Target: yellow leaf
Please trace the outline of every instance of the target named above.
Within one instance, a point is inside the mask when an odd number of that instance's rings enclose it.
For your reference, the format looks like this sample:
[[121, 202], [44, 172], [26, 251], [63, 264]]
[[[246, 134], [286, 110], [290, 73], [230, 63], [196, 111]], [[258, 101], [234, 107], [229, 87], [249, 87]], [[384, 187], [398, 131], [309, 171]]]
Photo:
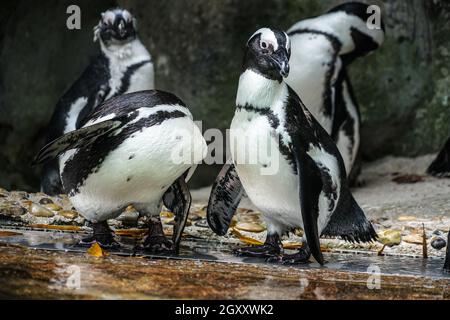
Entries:
[[251, 238], [243, 235], [237, 230], [235, 228], [231, 228], [231, 233], [235, 236], [241, 241], [246, 244], [253, 245], [263, 245], [264, 243], [256, 239]]
[[93, 256], [96, 257], [101, 257], [108, 256], [109, 254], [108, 252], [101, 248], [101, 247], [96, 241], [87, 251], [88, 254]]
[[77, 226], [72, 226], [68, 225], [68, 226], [59, 225], [55, 225], [37, 224], [33, 224], [28, 226], [32, 227], [30, 228], [43, 229], [59, 230], [64, 231], [82, 231], [82, 228]]

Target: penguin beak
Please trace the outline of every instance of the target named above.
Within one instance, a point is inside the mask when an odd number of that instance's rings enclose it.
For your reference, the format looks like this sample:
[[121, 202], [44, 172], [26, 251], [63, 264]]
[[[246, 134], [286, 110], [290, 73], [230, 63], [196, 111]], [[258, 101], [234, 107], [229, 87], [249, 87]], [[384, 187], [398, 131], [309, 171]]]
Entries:
[[290, 68], [289, 63], [289, 59], [288, 54], [286, 50], [281, 50], [280, 52], [276, 53], [274, 53], [271, 57], [273, 62], [277, 68], [281, 77], [286, 78], [289, 74]]

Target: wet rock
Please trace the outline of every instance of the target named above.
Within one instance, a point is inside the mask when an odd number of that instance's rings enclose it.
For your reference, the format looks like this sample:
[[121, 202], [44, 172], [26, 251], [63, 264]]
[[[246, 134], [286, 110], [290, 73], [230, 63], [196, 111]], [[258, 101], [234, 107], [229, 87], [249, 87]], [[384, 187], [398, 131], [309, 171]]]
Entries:
[[53, 203], [47, 203], [49, 204], [45, 204], [44, 207], [50, 210], [55, 211], [59, 211], [63, 209], [62, 207], [57, 204]]
[[10, 194], [10, 196], [18, 199], [27, 199], [29, 198], [29, 194], [27, 192], [21, 191], [11, 191]]
[[196, 221], [194, 224], [196, 226], [204, 228], [209, 228], [209, 226], [206, 219], [204, 218], [201, 219]]
[[52, 204], [53, 202], [54, 201], [48, 198], [43, 198], [39, 200], [39, 204], [45, 205], [48, 204]]
[[59, 212], [58, 211], [58, 215], [64, 217], [64, 218], [72, 220], [77, 218], [78, 217], [78, 213], [76, 211], [70, 210], [64, 210]]
[[434, 249], [439, 250], [440, 250], [445, 247], [446, 247], [447, 244], [445, 239], [443, 237], [439, 236], [434, 236], [431, 240], [431, 245]]
[[125, 225], [133, 226], [137, 225], [139, 216], [139, 212], [138, 212], [133, 208], [128, 209], [128, 207], [120, 216], [115, 219], [119, 221], [120, 221]]
[[19, 217], [27, 212], [27, 210], [21, 206], [19, 205], [3, 205], [1, 206], [0, 207], [0, 213], [1, 213], [8, 216], [15, 217]]
[[29, 207], [29, 212], [33, 215], [37, 217], [45, 217], [50, 218], [48, 217], [53, 217], [55, 214], [51, 211], [42, 206], [35, 203], [31, 203]]

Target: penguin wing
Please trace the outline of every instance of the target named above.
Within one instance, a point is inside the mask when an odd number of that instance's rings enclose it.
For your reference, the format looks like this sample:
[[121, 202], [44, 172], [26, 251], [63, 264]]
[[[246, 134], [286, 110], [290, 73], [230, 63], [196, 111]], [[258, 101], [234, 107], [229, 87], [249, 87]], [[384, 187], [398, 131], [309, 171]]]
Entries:
[[244, 190], [233, 163], [226, 163], [221, 170], [213, 185], [208, 203], [207, 212], [207, 220], [209, 225], [214, 232], [219, 235], [225, 235], [227, 232], [232, 219], [241, 200]]
[[179, 245], [183, 231], [185, 227], [187, 220], [192, 199], [189, 189], [186, 182], [186, 174], [183, 174], [173, 183], [163, 196], [163, 203], [169, 210], [175, 214], [175, 223], [173, 233], [173, 241], [175, 250], [178, 254], [179, 249]]
[[83, 146], [84, 147], [91, 144], [100, 136], [102, 136], [108, 133], [122, 125], [122, 121], [119, 119], [111, 119], [113, 120], [108, 120], [70, 132], [52, 141], [42, 148], [34, 159], [31, 165], [34, 165], [54, 159], [63, 152]]
[[293, 137], [292, 141], [292, 145], [294, 156], [299, 178], [299, 198], [303, 223], [303, 228], [306, 236], [307, 242], [313, 256], [321, 264], [325, 263], [320, 248], [320, 244], [318, 230], [318, 225], [317, 221], [319, 216], [319, 196], [322, 190], [324, 182], [324, 178], [321, 171], [315, 162], [302, 146], [298, 137]]

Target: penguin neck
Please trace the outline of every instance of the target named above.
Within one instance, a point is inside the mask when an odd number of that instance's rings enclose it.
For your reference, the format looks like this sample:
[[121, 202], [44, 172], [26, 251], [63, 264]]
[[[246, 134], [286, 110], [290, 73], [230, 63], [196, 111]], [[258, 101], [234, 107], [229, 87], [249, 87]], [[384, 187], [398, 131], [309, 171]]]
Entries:
[[256, 72], [250, 69], [246, 69], [240, 76], [238, 90], [236, 100], [236, 106], [242, 106], [249, 105], [255, 108], [263, 109], [272, 108], [279, 99], [284, 99], [287, 93], [287, 87], [284, 81], [280, 82], [276, 80], [271, 80]]
[[116, 44], [106, 45], [100, 40], [101, 51], [111, 60], [118, 62], [122, 61], [135, 60], [135, 59], [139, 60], [150, 59], [150, 54], [138, 38], [136, 37], [135, 39], [125, 44]]

